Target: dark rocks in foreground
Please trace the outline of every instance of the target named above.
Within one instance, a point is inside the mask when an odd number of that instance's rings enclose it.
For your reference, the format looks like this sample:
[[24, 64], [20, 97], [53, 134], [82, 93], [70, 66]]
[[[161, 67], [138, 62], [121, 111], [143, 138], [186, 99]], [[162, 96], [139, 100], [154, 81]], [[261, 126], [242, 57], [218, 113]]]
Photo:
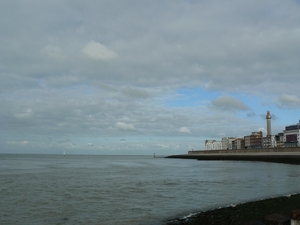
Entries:
[[[200, 212], [189, 217], [179, 218], [172, 220], [166, 222], [166, 225], [280, 225], [290, 224], [290, 218], [300, 220], [300, 198], [300, 194], [296, 194], [287, 196], [267, 199], [237, 205], [208, 211]], [[264, 152], [247, 154], [241, 153], [216, 153], [212, 154], [210, 153], [190, 154], [176, 155], [165, 157], [168, 158], [193, 159], [200, 160], [223, 160], [246, 161], [255, 161], [268, 162], [292, 164], [300, 164], [300, 153], [298, 154], [283, 151], [279, 153]]]
[[246, 203], [228, 207], [198, 213], [190, 217], [184, 218], [179, 218], [166, 222], [166, 225], [252, 225], [275, 224], [274, 221], [277, 220], [277, 221], [281, 220], [285, 224], [294, 216], [293, 212], [297, 212], [300, 207], [300, 194], [295, 194], [295, 195], [273, 198], [251, 202]]

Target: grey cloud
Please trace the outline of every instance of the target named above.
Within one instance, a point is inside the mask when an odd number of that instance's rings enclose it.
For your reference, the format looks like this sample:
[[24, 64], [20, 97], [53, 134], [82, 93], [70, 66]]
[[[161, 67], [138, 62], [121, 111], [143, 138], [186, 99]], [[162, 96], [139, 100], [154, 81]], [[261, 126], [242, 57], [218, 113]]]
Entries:
[[121, 130], [128, 131], [134, 131], [137, 129], [133, 126], [135, 125], [129, 124], [124, 123], [126, 122], [117, 122], [115, 126], [117, 126], [115, 127]]
[[44, 47], [41, 51], [42, 54], [46, 54], [49, 58], [51, 58], [55, 59], [59, 61], [64, 61], [65, 59], [65, 57], [60, 48], [56, 46], [50, 45], [48, 45]]
[[149, 97], [149, 95], [147, 91], [135, 88], [128, 87], [121, 89], [121, 93], [134, 98], [145, 98]]
[[255, 117], [256, 116], [255, 112], [249, 112], [251, 113], [247, 113], [247, 117], [252, 118], [250, 117]]
[[217, 99], [211, 101], [212, 105], [213, 106], [218, 109], [228, 111], [246, 111], [250, 108], [241, 101], [235, 98], [228, 96], [222, 96]]
[[[292, 0], [242, 1], [137, 1], [91, 1], [87, 2], [75, 1], [40, 1], [24, 0], [3, 2], [0, 8], [1, 40], [0, 53], [0, 113], [1, 133], [10, 134], [1, 139], [16, 139], [24, 134], [28, 135], [28, 146], [35, 143], [32, 139], [45, 135], [68, 137], [100, 137], [120, 139], [124, 133], [151, 137], [180, 138], [183, 132], [194, 131], [188, 135], [196, 139], [195, 145], [199, 144], [199, 135], [215, 136], [220, 130], [229, 135], [231, 130], [229, 125], [238, 127], [243, 133], [248, 131], [238, 124], [246, 124], [255, 131], [255, 124], [249, 122], [255, 112], [243, 120], [214, 110], [213, 113], [204, 106], [198, 108], [180, 109], [169, 109], [164, 104], [164, 99], [181, 88], [198, 88], [207, 91], [215, 90], [219, 93], [229, 93], [212, 101], [210, 96], [203, 96], [203, 102], [211, 101], [211, 105], [217, 109], [229, 111], [247, 111], [251, 108], [229, 94], [235, 92], [258, 96], [265, 100], [279, 95], [278, 104], [281, 108], [299, 108], [299, 86], [300, 56], [299, 31], [300, 11], [299, 4]], [[159, 139], [157, 143], [170, 148], [185, 148], [185, 144], [161, 143]], [[103, 149], [109, 145], [99, 146], [94, 141], [82, 140], [82, 146], [92, 142], [95, 149]], [[43, 143], [39, 141], [40, 146], [51, 148], [55, 143]], [[114, 143], [114, 148], [121, 150], [120, 146]], [[138, 148], [138, 144], [129, 147]]]
[[[28, 23], [23, 24], [20, 20], [13, 18], [16, 24], [28, 28], [32, 21], [31, 10], [35, 8], [44, 13], [35, 20], [36, 26], [30, 26], [30, 32], [43, 34], [35, 37], [34, 45], [29, 39], [20, 39], [22, 47], [34, 46], [26, 52], [26, 57], [20, 57], [18, 47], [13, 55], [22, 61], [14, 71], [28, 75], [43, 76], [47, 80], [54, 76], [69, 75], [80, 77], [83, 72], [86, 80], [90, 77], [99, 78], [106, 81], [125, 82], [136, 85], [146, 85], [151, 83], [158, 86], [173, 85], [184, 82], [188, 85], [195, 84], [200, 85], [211, 84], [207, 87], [214, 89], [219, 88], [227, 90], [241, 88], [250, 92], [254, 85], [263, 83], [270, 84], [273, 77], [281, 77], [276, 71], [298, 71], [299, 67], [290, 67], [291, 60], [282, 60], [290, 57], [294, 59], [298, 58], [299, 36], [296, 25], [290, 18], [298, 19], [295, 8], [291, 11], [291, 15], [284, 20], [280, 20], [280, 27], [267, 27], [273, 21], [278, 21], [276, 10], [282, 7], [279, 1], [272, 5], [274, 9], [267, 14], [260, 13], [265, 6], [270, 7], [268, 3], [223, 3], [222, 7], [218, 7], [218, 3], [184, 3], [177, 1], [172, 4], [165, 2], [140, 3], [132, 5], [128, 2], [111, 5], [105, 1], [82, 4], [75, 2], [64, 7], [66, 3], [58, 3], [54, 1], [50, 4], [37, 3], [32, 7], [24, 3], [20, 17]], [[113, 63], [99, 64], [87, 61], [79, 55], [88, 43], [97, 46], [108, 52], [107, 46], [112, 46], [119, 54], [119, 59]], [[53, 67], [53, 62], [47, 58], [40, 57], [41, 51], [53, 58], [66, 60], [63, 64], [57, 64]], [[45, 22], [51, 31], [51, 35], [41, 28]], [[289, 1], [281, 10], [286, 10], [293, 6]], [[170, 9], [168, 14], [164, 14], [164, 8]], [[9, 44], [8, 49], [10, 53], [12, 48]], [[22, 28], [22, 33], [28, 31]], [[116, 55], [110, 52], [110, 57]], [[17, 7], [13, 11], [21, 10]], [[284, 25], [289, 23], [288, 28]], [[8, 18], [12, 16], [5, 14]], [[22, 37], [27, 35], [17, 35]]]

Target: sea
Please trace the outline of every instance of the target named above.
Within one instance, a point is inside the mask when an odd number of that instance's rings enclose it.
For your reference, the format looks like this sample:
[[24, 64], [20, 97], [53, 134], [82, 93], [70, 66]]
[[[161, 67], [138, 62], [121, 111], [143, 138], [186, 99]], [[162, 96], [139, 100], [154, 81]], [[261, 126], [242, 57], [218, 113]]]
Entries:
[[297, 193], [300, 191], [300, 165], [259, 162], [231, 161], [200, 161], [188, 159], [176, 159], [148, 156], [130, 156], [50, 155], [0, 154], [0, 224], [15, 225], [37, 224], [62, 225], [68, 224], [115, 225], [123, 224], [142, 225], [162, 225], [173, 218], [184, 217], [197, 212], [267, 198]]

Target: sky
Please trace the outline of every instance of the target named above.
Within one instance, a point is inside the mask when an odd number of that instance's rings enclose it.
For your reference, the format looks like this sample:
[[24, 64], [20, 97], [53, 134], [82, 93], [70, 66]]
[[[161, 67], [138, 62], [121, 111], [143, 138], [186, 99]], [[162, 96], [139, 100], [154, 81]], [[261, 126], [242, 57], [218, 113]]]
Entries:
[[1, 1], [0, 17], [0, 153], [19, 153], [62, 154], [65, 149], [66, 154], [125, 155], [165, 155], [186, 153], [190, 150], [203, 150], [205, 140], [220, 140], [224, 137], [242, 137], [256, 131], [263, 131], [266, 136], [266, 111], [270, 110], [272, 117], [272, 135], [282, 132], [286, 126], [298, 123], [300, 116], [300, 2], [296, 0], [259, 0], [247, 1], [233, 0], [229, 1], [217, 0], [103, 0], [99, 1], [61, 0], [44, 1], [26, 0]]

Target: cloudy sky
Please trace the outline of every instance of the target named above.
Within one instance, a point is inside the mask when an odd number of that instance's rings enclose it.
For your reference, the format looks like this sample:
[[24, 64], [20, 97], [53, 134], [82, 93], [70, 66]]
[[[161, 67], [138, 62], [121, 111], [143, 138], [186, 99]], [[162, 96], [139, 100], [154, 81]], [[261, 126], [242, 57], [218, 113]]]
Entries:
[[272, 115], [272, 134], [281, 133], [285, 126], [297, 123], [300, 118], [300, 0], [259, 0], [247, 1], [233, 0], [229, 1], [217, 0], [103, 0], [99, 1], [61, 0], [44, 1], [26, 0], [1, 1], [0, 17], [0, 153], [55, 153], [62, 154], [63, 150], [70, 154], [159, 154], [163, 155], [185, 153], [189, 150], [203, 149], [205, 139], [219, 139], [230, 136], [241, 137], [257, 130], [266, 131], [265, 111], [270, 110]]

